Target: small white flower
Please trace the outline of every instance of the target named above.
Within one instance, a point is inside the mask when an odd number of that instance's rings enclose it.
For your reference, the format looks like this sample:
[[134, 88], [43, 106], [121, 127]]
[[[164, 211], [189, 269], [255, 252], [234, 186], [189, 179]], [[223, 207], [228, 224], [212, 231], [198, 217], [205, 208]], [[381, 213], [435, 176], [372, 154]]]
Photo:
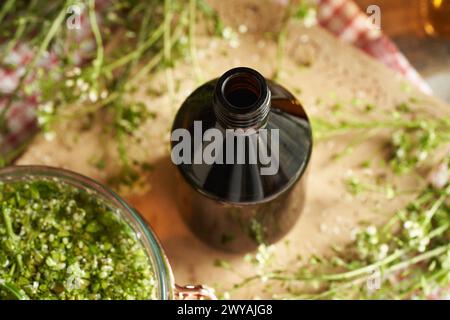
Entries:
[[312, 9], [308, 10], [307, 16], [304, 18], [303, 23], [305, 27], [309, 28], [315, 25], [316, 25], [317, 22], [316, 11]]
[[76, 81], [76, 84], [80, 89], [81, 87], [84, 83], [84, 80], [80, 78], [79, 77]]
[[181, 36], [179, 40], [180, 44], [183, 44], [184, 45], [188, 43], [188, 37], [184, 36]]
[[13, 93], [14, 91], [17, 87], [19, 83], [19, 79], [17, 75], [15, 74], [8, 75], [4, 74], [0, 69], [0, 93], [9, 94]]
[[382, 244], [380, 247], [380, 252], [387, 253], [389, 250], [389, 246], [386, 244]]
[[449, 182], [450, 174], [448, 166], [446, 162], [443, 162], [436, 168], [431, 172], [428, 178], [428, 180], [432, 186], [436, 188], [437, 189], [441, 189], [445, 187]]
[[355, 241], [356, 240], [358, 235], [360, 232], [361, 231], [357, 228], [355, 228], [351, 230], [350, 237], [352, 241]]
[[92, 102], [96, 102], [98, 99], [98, 95], [96, 90], [95, 89], [91, 89], [89, 92], [89, 100]]
[[366, 230], [367, 234], [372, 235], [376, 235], [377, 231], [377, 228], [375, 226], [371, 225], [372, 226], [368, 226]]
[[428, 156], [428, 153], [427, 152], [422, 150], [419, 154], [418, 156], [418, 160], [420, 161], [424, 161]]
[[53, 113], [54, 109], [54, 107], [53, 102], [50, 101], [42, 105], [40, 109], [44, 112], [47, 113]]
[[409, 236], [412, 238], [420, 238], [422, 237], [424, 233], [423, 229], [418, 226], [416, 226], [409, 231]]
[[238, 31], [243, 34], [247, 33], [248, 31], [248, 27], [246, 25], [242, 24], [238, 27]]
[[413, 226], [413, 222], [409, 220], [407, 221], [405, 221], [403, 225], [406, 230], [407, 228], [407, 230], [412, 228]]
[[424, 237], [426, 238], [421, 239], [420, 244], [420, 246], [427, 246], [429, 244], [430, 240], [428, 237]]
[[80, 90], [83, 92], [84, 92], [88, 91], [89, 87], [89, 84], [86, 82], [82, 82], [84, 83], [80, 86]]
[[232, 37], [233, 33], [232, 29], [229, 27], [225, 27], [222, 32], [222, 34], [223, 38], [228, 39], [230, 39]]
[[396, 156], [401, 159], [402, 158], [404, 158], [405, 154], [405, 150], [401, 148], [396, 151]]
[[52, 141], [54, 140], [56, 136], [55, 132], [45, 132], [44, 135], [44, 139], [48, 141]]

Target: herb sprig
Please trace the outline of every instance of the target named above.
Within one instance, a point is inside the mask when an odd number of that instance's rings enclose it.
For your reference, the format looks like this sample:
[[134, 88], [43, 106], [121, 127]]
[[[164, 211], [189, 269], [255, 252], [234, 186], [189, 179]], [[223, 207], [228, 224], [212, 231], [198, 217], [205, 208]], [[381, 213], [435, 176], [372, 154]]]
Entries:
[[[450, 154], [440, 161], [439, 183], [430, 180], [423, 189], [408, 191], [416, 193], [417, 197], [393, 214], [392, 218], [381, 227], [367, 225], [356, 233], [349, 244], [341, 248], [333, 247], [334, 254], [322, 257], [314, 256], [306, 261], [298, 259], [285, 268], [275, 268], [271, 261], [276, 260], [276, 256], [271, 259], [261, 259], [261, 254], [275, 251], [262, 244], [258, 253], [247, 258], [256, 268], [255, 274], [245, 278], [224, 292], [224, 297], [228, 297], [242, 288], [258, 283], [264, 287], [267, 294], [274, 298], [295, 299], [400, 299], [427, 298], [445, 295], [445, 290], [450, 282], [450, 188], [448, 170]], [[449, 147], [450, 128], [448, 119], [435, 117], [428, 115], [421, 115], [420, 120], [411, 119], [408, 114], [395, 115], [382, 119], [358, 121], [352, 119], [352, 110], [347, 110], [346, 117], [334, 122], [321, 118], [313, 118], [313, 131], [317, 141], [333, 139], [346, 135], [372, 130], [374, 135], [380, 135], [385, 138], [390, 150], [387, 161], [391, 165], [384, 170], [391, 170], [394, 175], [403, 175], [412, 171], [418, 172], [426, 164], [430, 165], [430, 160], [442, 150]], [[396, 194], [390, 185], [384, 189], [378, 186], [361, 184], [356, 177], [351, 177], [346, 180], [349, 192], [356, 196], [363, 192], [382, 191], [391, 199]], [[350, 142], [351, 150], [344, 155], [350, 155], [357, 146]], [[215, 264], [221, 266], [227, 265], [227, 270], [235, 270], [227, 263]], [[426, 156], [417, 156], [426, 152]], [[397, 138], [400, 133], [403, 139]], [[357, 143], [364, 144], [364, 140]]]
[[[54, 139], [54, 125], [67, 121], [81, 120], [83, 126], [89, 125], [95, 117], [102, 117], [103, 130], [116, 144], [116, 149], [122, 168], [122, 178], [111, 180], [120, 183], [132, 183], [138, 175], [135, 171], [143, 165], [131, 160], [126, 147], [138, 128], [155, 117], [142, 102], [133, 100], [130, 93], [134, 92], [142, 79], [158, 69], [162, 69], [166, 75], [167, 87], [173, 100], [176, 88], [172, 70], [176, 60], [189, 55], [192, 60], [196, 77], [201, 79], [197, 58], [195, 37], [198, 14], [202, 14], [215, 25], [220, 24], [217, 15], [204, 1], [192, 0], [187, 7], [180, 0], [150, 1], [142, 2], [131, 0], [113, 0], [106, 6], [99, 7], [100, 1], [88, 0], [77, 2], [69, 1], [52, 4], [40, 4], [40, 0], [33, 0], [27, 6], [21, 2], [8, 1], [1, 7], [2, 33], [1, 37], [5, 36], [7, 50], [2, 59], [14, 49], [17, 43], [26, 43], [35, 54], [32, 63], [28, 64], [19, 84], [13, 93], [7, 97], [7, 104], [0, 112], [0, 126], [5, 134], [7, 127], [6, 118], [14, 102], [24, 98], [24, 92], [39, 92], [38, 109], [39, 126], [47, 139]], [[81, 25], [82, 32], [88, 34], [86, 39], [80, 39], [77, 30], [66, 29], [64, 22], [67, 17], [67, 9], [72, 5], [82, 5], [82, 13], [88, 23]], [[43, 54], [50, 54], [50, 50], [58, 55], [58, 65], [47, 73], [37, 62]], [[80, 45], [74, 45], [74, 42], [86, 42], [93, 41], [93, 52], [81, 52]], [[5, 164], [17, 155], [9, 153], [0, 161]], [[84, 55], [84, 61], [75, 61], [73, 57], [79, 56]], [[120, 47], [114, 44], [120, 39]], [[188, 39], [187, 46], [183, 39]], [[32, 75], [33, 81], [28, 81]]]

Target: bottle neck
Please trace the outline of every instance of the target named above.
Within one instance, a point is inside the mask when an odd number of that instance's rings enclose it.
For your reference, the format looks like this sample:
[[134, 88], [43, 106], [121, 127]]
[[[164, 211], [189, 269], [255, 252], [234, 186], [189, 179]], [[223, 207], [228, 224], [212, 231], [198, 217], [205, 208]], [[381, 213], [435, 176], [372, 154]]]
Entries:
[[239, 67], [230, 70], [220, 77], [216, 85], [213, 101], [214, 112], [218, 121], [224, 128], [231, 129], [247, 129], [251, 128], [256, 129], [263, 127], [266, 124], [270, 110], [271, 94], [265, 79], [261, 74], [251, 68]]

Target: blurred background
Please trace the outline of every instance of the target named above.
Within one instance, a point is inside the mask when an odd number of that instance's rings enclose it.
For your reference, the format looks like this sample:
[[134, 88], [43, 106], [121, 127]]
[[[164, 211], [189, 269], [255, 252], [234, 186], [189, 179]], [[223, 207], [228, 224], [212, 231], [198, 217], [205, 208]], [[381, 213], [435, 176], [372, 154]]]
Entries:
[[366, 12], [367, 8], [372, 5], [376, 5], [380, 7], [381, 11], [381, 28], [383, 32], [391, 38], [429, 84], [436, 96], [450, 103], [450, 1], [445, 0], [356, 0], [356, 2], [361, 9]]
[[[6, 154], [28, 139], [29, 132], [34, 132], [36, 109], [40, 116], [40, 128], [45, 129], [48, 122], [54, 122], [53, 115], [54, 108], [46, 107], [48, 103], [59, 106], [85, 99], [86, 93], [75, 94], [58, 79], [64, 74], [69, 84], [79, 75], [82, 89], [90, 85], [93, 91], [91, 95], [97, 101], [103, 91], [116, 91], [118, 85], [115, 80], [120, 78], [123, 84], [126, 75], [133, 78], [131, 70], [135, 64], [147, 61], [148, 67], [141, 74], [163, 68], [171, 68], [177, 58], [188, 58], [196, 55], [195, 33], [207, 33], [229, 41], [232, 49], [239, 46], [239, 35], [250, 34], [261, 25], [267, 25], [264, 31], [272, 41], [283, 42], [282, 20], [288, 20], [284, 13], [287, 7], [296, 7], [291, 18], [311, 27], [316, 22], [345, 42], [364, 51], [393, 70], [398, 72], [427, 93], [431, 93], [450, 103], [450, 0], [267, 0], [255, 3], [251, 1], [240, 1], [233, 5], [228, 1], [173, 1], [170, 17], [166, 19], [165, 4], [171, 2], [159, 0], [145, 1], [131, 0], [125, 1], [93, 0], [67, 1], [85, 8], [80, 17], [81, 28], [77, 29], [65, 28], [50, 28], [78, 13], [64, 10], [57, 14], [65, 2], [54, 2], [44, 5], [38, 0], [28, 2], [8, 0], [0, 3], [0, 129], [4, 134], [0, 136], [0, 154]], [[379, 11], [380, 32], [375, 30], [365, 14], [371, 17], [374, 9]], [[226, 27], [218, 17], [217, 12], [223, 12], [233, 27]], [[144, 11], [147, 15], [142, 39], [138, 36]], [[83, 66], [82, 74], [72, 75], [70, 70], [75, 66]], [[97, 32], [91, 32], [90, 24], [94, 17], [98, 22]], [[181, 31], [176, 36], [171, 36], [171, 27], [175, 28], [178, 23]], [[146, 37], [151, 37], [137, 50], [140, 41]], [[265, 10], [270, 4], [278, 6], [276, 10]], [[100, 70], [104, 63], [111, 63], [104, 70]], [[173, 93], [174, 85], [170, 85], [167, 90]], [[117, 39], [126, 39], [118, 46]], [[235, 21], [238, 17], [242, 17], [242, 21]], [[113, 114], [115, 107], [111, 106]]]

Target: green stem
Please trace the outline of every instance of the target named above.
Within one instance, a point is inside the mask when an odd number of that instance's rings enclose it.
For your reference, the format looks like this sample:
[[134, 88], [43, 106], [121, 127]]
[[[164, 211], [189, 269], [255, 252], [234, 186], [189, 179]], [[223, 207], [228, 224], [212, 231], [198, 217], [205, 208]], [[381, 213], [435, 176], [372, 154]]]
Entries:
[[[147, 46], [151, 46], [161, 36], [161, 32], [155, 31], [152, 35], [149, 40], [145, 42], [146, 30], [149, 21], [150, 13], [150, 8], [147, 8], [140, 27], [136, 53], [130, 56], [128, 62], [130, 62], [121, 78], [117, 83], [115, 87], [115, 92], [119, 94], [119, 98], [122, 98], [123, 93], [126, 91], [126, 80], [129, 76], [132, 68], [134, 68], [144, 51], [143, 49], [139, 49]], [[115, 132], [117, 141], [117, 149], [119, 157], [125, 171], [129, 171], [130, 167], [130, 163], [127, 152], [126, 137], [124, 130], [120, 125], [120, 121], [122, 120], [124, 108], [122, 99], [115, 100], [114, 107], [116, 128]]]
[[97, 79], [100, 74], [100, 71], [103, 64], [104, 56], [104, 51], [103, 42], [99, 27], [96, 16], [95, 7], [95, 0], [89, 0], [89, 18], [91, 26], [92, 31], [94, 35], [95, 41], [96, 41], [97, 53], [96, 57], [93, 62], [94, 67], [93, 78]]
[[[396, 264], [392, 266], [389, 269], [382, 271], [385, 276], [407, 268], [411, 266], [435, 257], [436, 257], [445, 252], [450, 248], [450, 245], [444, 245], [446, 246], [439, 247], [435, 249], [402, 262]], [[318, 294], [310, 295], [302, 295], [303, 298], [316, 299], [323, 299], [330, 296], [354, 286], [358, 285], [365, 282], [371, 276], [366, 274], [366, 276], [355, 279], [337, 286], [332, 289], [324, 291]], [[292, 295], [291, 299], [292, 298], [299, 298], [301, 295]]]
[[15, 2], [15, 0], [8, 0], [2, 7], [2, 8], [0, 12], [0, 24], [4, 18], [9, 12], [12, 9]]
[[[247, 278], [235, 285], [233, 287], [230, 291], [235, 291], [254, 281], [259, 280], [263, 278], [274, 281], [307, 282], [313, 281], [336, 282], [340, 282], [346, 280], [352, 280], [350, 281], [330, 290], [328, 290], [317, 295], [317, 298], [322, 298], [339, 290], [347, 288], [364, 281], [370, 276], [370, 272], [379, 268], [382, 268], [385, 275], [390, 274], [429, 259], [437, 256], [445, 252], [450, 248], [450, 245], [445, 245], [422, 254], [410, 258], [404, 261], [386, 267], [388, 264], [407, 254], [411, 250], [399, 250], [382, 260], [372, 264], [347, 272], [336, 274], [303, 277], [295, 276], [281, 276], [280, 274], [284, 272], [284, 270], [280, 270], [260, 275], [255, 275]], [[431, 239], [440, 235], [447, 231], [449, 227], [447, 224], [430, 232], [429, 237]]]
[[389, 273], [393, 273], [400, 270], [408, 268], [408, 267], [419, 263], [427, 260], [434, 257], [438, 256], [443, 253], [450, 249], [450, 245], [445, 245], [440, 247], [439, 247], [409, 259], [392, 266], [389, 269]]
[[291, 17], [292, 11], [292, 5], [290, 0], [286, 7], [284, 17], [279, 31], [277, 37], [277, 42], [276, 63], [274, 77], [275, 80], [279, 80], [281, 76], [286, 48], [286, 41], [288, 30], [288, 25]]
[[[422, 282], [419, 282], [414, 285], [410, 287], [407, 291], [403, 292], [400, 298], [404, 299], [408, 299], [418, 290], [419, 290], [422, 285]], [[446, 276], [449, 272], [450, 271], [446, 269], [442, 269], [434, 273], [434, 274], [427, 278], [427, 282], [435, 281], [439, 278], [443, 276]]]
[[[165, 58], [163, 52], [159, 52], [142, 67], [132, 78], [128, 86], [130, 86], [137, 83], [152, 70]], [[183, 32], [184, 25], [180, 22], [175, 29], [170, 44], [172, 48], [175, 45], [181, 36]], [[183, 11], [180, 16], [180, 21], [182, 21], [186, 18], [187, 12]]]
[[163, 21], [164, 29], [164, 62], [169, 65], [170, 65], [171, 61], [171, 24], [173, 15], [171, 6], [173, 1], [169, 0], [164, 0], [164, 23]]
[[382, 260], [376, 262], [366, 266], [350, 271], [342, 273], [316, 276], [306, 277], [296, 277], [273, 275], [263, 275], [272, 280], [285, 281], [312, 281], [314, 280], [331, 282], [347, 280], [352, 279], [365, 274], [368, 274], [374, 270], [381, 268], [396, 260], [407, 252], [406, 250], [398, 250]]
[[353, 149], [355, 147], [361, 144], [366, 141], [370, 138], [374, 136], [376, 132], [373, 130], [368, 130], [361, 135], [357, 137], [347, 145], [346, 145], [344, 149], [335, 155], [333, 159], [338, 160], [349, 154]]
[[425, 215], [425, 219], [423, 222], [423, 226], [424, 226], [428, 225], [431, 221], [433, 217], [438, 210], [444, 202], [448, 197], [447, 195], [442, 195], [433, 205], [430, 209], [426, 211]]
[[169, 96], [172, 102], [174, 99], [175, 88], [172, 68], [171, 51], [171, 24], [173, 15], [172, 10], [172, 0], [164, 0], [164, 46], [163, 51], [165, 68], [165, 72], [168, 92]]
[[[127, 150], [125, 140], [125, 134], [122, 128], [118, 127], [116, 129], [116, 135], [118, 150], [119, 157], [124, 169], [126, 171], [130, 168], [128, 156], [126, 150]], [[116, 106], [115, 110], [116, 114], [116, 123], [117, 123], [122, 119], [123, 111], [123, 104], [120, 100], [119, 102]]]
[[351, 271], [338, 274], [330, 275], [326, 275], [319, 277], [320, 280], [327, 281], [339, 281], [351, 279], [359, 276], [364, 274], [368, 274], [374, 270], [378, 269], [385, 266], [394, 261], [405, 254], [408, 250], [397, 250], [397, 251], [383, 259], [367, 266]]
[[110, 64], [105, 66], [103, 69], [103, 73], [107, 73], [111, 72], [115, 69], [124, 65], [140, 57], [144, 52], [155, 44], [162, 35], [164, 30], [164, 26], [162, 23], [152, 34], [152, 35], [135, 50], [128, 54], [122, 57]]
[[0, 278], [0, 287], [9, 293], [18, 300], [24, 300], [27, 298], [26, 296], [21, 294], [21, 292], [17, 287], [10, 283], [7, 283], [3, 281]]
[[66, 11], [66, 5], [64, 5], [63, 8], [55, 19], [38, 49], [38, 50], [32, 61], [26, 68], [24, 73], [20, 79], [18, 84], [16, 88], [7, 103], [3, 109], [0, 113], [0, 128], [6, 128], [6, 114], [10, 109], [12, 105], [13, 100], [18, 94], [22, 87], [25, 80], [29, 74], [34, 68], [36, 64], [43, 54], [47, 49], [51, 41], [58, 31], [59, 28], [65, 17]]
[[196, 18], [197, 0], [190, 0], [189, 5], [189, 42], [190, 54], [193, 65], [194, 72], [197, 80], [199, 83], [203, 82], [203, 77], [200, 69], [197, 55], [196, 38]]
[[2, 54], [3, 57], [7, 57], [10, 53], [11, 51], [16, 45], [18, 41], [22, 36], [23, 35], [27, 25], [28, 21], [25, 17], [20, 17], [18, 20], [18, 24], [17, 28], [13, 37], [9, 42], [5, 50], [5, 54]]
[[28, 147], [32, 140], [32, 134], [30, 137], [25, 140], [27, 141], [22, 142], [19, 146], [15, 147], [4, 155], [0, 157], [0, 168], [9, 165], [23, 153]]
[[[16, 243], [17, 241], [17, 237], [13, 230], [12, 221], [10, 215], [10, 209], [4, 206], [3, 205], [2, 212], [2, 213], [7, 233], [8, 238], [13, 242], [11, 243]], [[22, 257], [20, 253], [14, 252], [14, 257], [20, 270], [23, 270], [23, 262]]]
[[283, 67], [284, 58], [286, 43], [287, 32], [287, 28], [283, 27], [280, 31], [278, 35], [277, 44], [276, 65], [275, 74], [274, 72], [274, 77], [275, 81], [280, 79]]
[[[7, 46], [3, 55], [3, 57], [4, 57], [8, 56], [14, 47], [15, 47], [19, 40], [23, 35], [29, 22], [32, 18], [31, 14], [29, 14], [28, 17], [25, 14], [23, 17], [19, 17], [18, 20], [18, 26], [14, 35], [14, 36], [9, 42]], [[31, 0], [27, 8], [27, 12], [33, 12], [34, 9], [37, 3], [37, 0]]]
[[206, 17], [213, 21], [214, 25], [214, 34], [220, 36], [222, 36], [224, 26], [216, 10], [213, 9], [209, 3], [208, 3], [204, 0], [197, 0], [197, 3], [198, 7], [205, 17]]
[[[126, 141], [126, 137], [125, 133], [123, 129], [120, 125], [121, 120], [123, 119], [123, 115], [124, 107], [122, 99], [123, 94], [126, 90], [126, 80], [129, 76], [132, 68], [134, 68], [144, 51], [139, 49], [136, 54], [131, 57], [130, 62], [120, 80], [116, 83], [115, 87], [115, 91], [120, 99], [116, 99], [114, 104], [113, 102], [116, 127], [115, 131], [117, 142], [117, 148], [120, 160], [122, 164], [125, 171], [129, 171], [130, 165], [129, 159], [127, 154]], [[148, 25], [150, 14], [150, 9], [146, 10], [146, 11], [140, 27], [137, 48], [141, 47], [144, 42], [146, 33], [146, 29]]]
[[[350, 130], [363, 129], [418, 129], [423, 127], [423, 120], [400, 119], [390, 120], [374, 120], [369, 122], [351, 121], [347, 121], [339, 123], [332, 123], [326, 120], [319, 118], [313, 118], [312, 122], [316, 138], [321, 139], [325, 139], [338, 134], [346, 133]], [[442, 133], [445, 138], [445, 132], [450, 131], [450, 126], [446, 122], [441, 119], [432, 119], [428, 121], [433, 121], [433, 126], [437, 127], [436, 131]], [[323, 132], [320, 132], [322, 128]]]
[[[390, 234], [392, 233], [388, 230], [392, 230], [392, 228], [400, 219], [403, 223], [405, 221], [405, 217], [398, 212], [398, 213], [389, 219], [387, 223], [383, 226], [381, 230], [381, 234]], [[428, 201], [433, 200], [435, 196], [435, 192], [423, 192], [417, 199], [414, 203], [418, 206], [422, 206], [428, 202]]]
[[74, 120], [87, 115], [92, 114], [98, 111], [107, 105], [111, 103], [121, 96], [118, 92], [113, 92], [106, 98], [94, 104], [92, 104], [80, 110], [78, 110], [72, 113], [63, 113], [59, 114], [57, 119], [68, 120]]
[[6, 229], [7, 233], [9, 239], [14, 240], [16, 236], [13, 230], [11, 217], [10, 217], [9, 213], [10, 209], [6, 207], [3, 207], [2, 209], [2, 213]]
[[85, 108], [70, 114], [60, 114], [59, 118], [71, 120], [97, 112], [97, 111], [121, 97], [124, 90], [124, 84], [130, 69], [137, 63], [139, 59], [148, 47], [150, 47], [161, 35], [163, 28], [159, 27], [150, 37], [146, 42], [144, 36], [147, 25], [146, 20], [150, 13], [150, 7], [148, 9], [142, 23], [139, 34], [139, 39], [136, 50], [103, 68], [109, 68], [109, 72], [120, 66], [129, 64], [127, 69], [116, 86], [116, 90], [107, 97], [107, 98]]

